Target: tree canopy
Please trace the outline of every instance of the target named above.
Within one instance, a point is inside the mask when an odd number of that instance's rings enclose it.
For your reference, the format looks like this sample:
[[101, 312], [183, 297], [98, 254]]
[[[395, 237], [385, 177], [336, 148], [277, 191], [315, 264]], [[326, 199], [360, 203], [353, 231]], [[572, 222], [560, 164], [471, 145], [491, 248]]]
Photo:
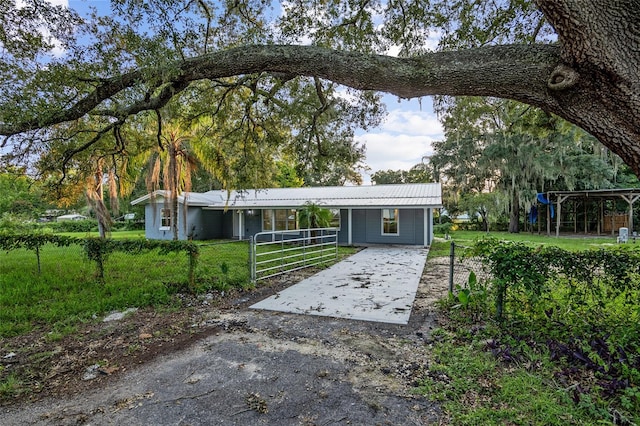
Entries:
[[[132, 124], [140, 114], [153, 113], [160, 128], [164, 109], [177, 105], [190, 105], [185, 117], [191, 120], [208, 115], [218, 117], [230, 95], [242, 92], [245, 98], [235, 120], [236, 128], [249, 127], [252, 135], [269, 134], [255, 117], [275, 117], [285, 125], [289, 149], [301, 155], [306, 153], [325, 154], [327, 145], [347, 141], [355, 128], [377, 124], [380, 111], [375, 92], [386, 92], [405, 98], [433, 95], [466, 95], [499, 97], [519, 101], [555, 114], [587, 130], [640, 175], [640, 20], [639, 0], [520, 0], [485, 2], [403, 0], [278, 2], [243, 0], [232, 2], [157, 0], [142, 3], [134, 0], [112, 0], [110, 16], [81, 17], [74, 11], [48, 5], [44, 0], [29, 0], [19, 9], [12, 0], [0, 7], [1, 78], [4, 86], [0, 97], [0, 135], [6, 136], [1, 145], [15, 160], [47, 148], [48, 144], [83, 136], [57, 154], [62, 168], [76, 155], [112, 134], [113, 152], [126, 151], [129, 142], [121, 137], [122, 128]], [[428, 41], [431, 34], [439, 35], [438, 51], [430, 51]], [[356, 90], [344, 96], [339, 84]], [[391, 49], [398, 51], [398, 56], [387, 55]], [[58, 56], [48, 53], [55, 46]]]

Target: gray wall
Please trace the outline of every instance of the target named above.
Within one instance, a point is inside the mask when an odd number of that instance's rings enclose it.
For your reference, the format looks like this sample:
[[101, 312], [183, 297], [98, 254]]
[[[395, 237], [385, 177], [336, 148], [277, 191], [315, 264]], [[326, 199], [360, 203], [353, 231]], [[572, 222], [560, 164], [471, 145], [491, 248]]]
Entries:
[[348, 209], [340, 209], [340, 229], [338, 232], [338, 243], [344, 245], [348, 245], [348, 234], [349, 230], [348, 217]]
[[[186, 228], [184, 225], [184, 206], [180, 204], [178, 208], [178, 229], [179, 239], [184, 240], [191, 238], [198, 240], [223, 238], [222, 215], [222, 211], [204, 210], [199, 207], [187, 207], [187, 215]], [[170, 240], [174, 237], [171, 230], [161, 230], [161, 211], [164, 206], [161, 202], [154, 206], [150, 204], [145, 205], [145, 237], [151, 239]]]
[[[352, 212], [352, 221], [353, 229], [352, 240], [353, 244], [393, 244], [424, 245], [424, 209], [399, 209], [399, 235], [382, 235], [381, 214], [381, 209], [354, 209]], [[348, 219], [346, 211], [342, 222], [344, 231], [340, 234], [348, 232], [345, 225]], [[340, 242], [346, 242], [348, 235], [345, 234], [340, 236]]]
[[[381, 209], [352, 209], [352, 223], [353, 229], [352, 244], [393, 244], [424, 245], [424, 209], [399, 209], [399, 235], [382, 235], [381, 224]], [[190, 237], [197, 240], [216, 239], [233, 239], [233, 215], [238, 214], [231, 210], [225, 211], [219, 210], [204, 210], [199, 207], [188, 207], [187, 228], [183, 227], [183, 206], [180, 204], [178, 217], [179, 231], [179, 239], [186, 239]], [[172, 240], [172, 230], [160, 230], [160, 215], [163, 204], [159, 203], [154, 207], [150, 204], [145, 205], [145, 236], [150, 239], [157, 239]], [[262, 231], [262, 210], [256, 210], [256, 215], [244, 215], [244, 238]], [[338, 235], [339, 244], [348, 244], [348, 209], [341, 209], [341, 228]]]

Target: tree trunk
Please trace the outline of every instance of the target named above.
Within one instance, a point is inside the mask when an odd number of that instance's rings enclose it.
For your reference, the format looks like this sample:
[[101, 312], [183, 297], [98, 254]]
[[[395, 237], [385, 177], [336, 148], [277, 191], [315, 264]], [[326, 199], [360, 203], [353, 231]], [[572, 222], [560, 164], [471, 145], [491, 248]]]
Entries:
[[169, 141], [168, 148], [169, 161], [168, 168], [168, 182], [170, 194], [170, 222], [174, 242], [179, 239], [178, 215], [179, 207], [178, 203], [179, 175], [177, 168], [177, 151], [173, 141]]

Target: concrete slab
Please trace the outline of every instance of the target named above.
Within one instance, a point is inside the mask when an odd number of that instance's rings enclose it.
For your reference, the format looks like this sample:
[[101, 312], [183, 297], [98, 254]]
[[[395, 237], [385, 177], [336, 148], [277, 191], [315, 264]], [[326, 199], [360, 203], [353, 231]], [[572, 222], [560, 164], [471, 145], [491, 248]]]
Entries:
[[428, 249], [411, 247], [369, 247], [336, 264], [252, 306], [250, 308], [276, 311], [398, 324], [408, 324], [414, 299], [426, 261]]

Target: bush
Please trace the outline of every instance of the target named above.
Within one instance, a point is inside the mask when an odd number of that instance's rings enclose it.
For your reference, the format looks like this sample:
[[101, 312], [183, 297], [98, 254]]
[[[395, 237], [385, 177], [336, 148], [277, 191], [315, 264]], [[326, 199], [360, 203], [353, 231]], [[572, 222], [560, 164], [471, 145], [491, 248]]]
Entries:
[[85, 220], [66, 221], [58, 222], [50, 222], [45, 226], [51, 227], [56, 232], [92, 232], [98, 230], [98, 224], [96, 220], [90, 219]]
[[[462, 323], [469, 321], [496, 326], [486, 348], [507, 365], [531, 363], [532, 357], [544, 357], [551, 367], [554, 379], [561, 383], [574, 383], [567, 388], [567, 393], [577, 406], [609, 407], [609, 411], [603, 411], [605, 417], [612, 413], [631, 424], [639, 420], [640, 406], [640, 253], [637, 246], [587, 250], [573, 252], [552, 246], [535, 247], [518, 242], [501, 242], [495, 239], [479, 240], [468, 255], [481, 258], [491, 276], [486, 285], [474, 282], [466, 287], [458, 287], [458, 294], [450, 296], [450, 317]], [[461, 323], [455, 329], [465, 330]], [[495, 314], [497, 322], [490, 320]]]
[[136, 231], [145, 229], [145, 225], [144, 221], [126, 221], [122, 222], [114, 222], [110, 230], [115, 231]]
[[450, 223], [443, 223], [434, 225], [434, 234], [441, 235], [449, 234], [451, 231], [452, 227], [452, 223], [448, 222]]
[[11, 232], [17, 233], [20, 232], [28, 232], [33, 230], [37, 228], [37, 224], [33, 222], [28, 220], [26, 216], [10, 213], [5, 213], [0, 216], [0, 231]]

